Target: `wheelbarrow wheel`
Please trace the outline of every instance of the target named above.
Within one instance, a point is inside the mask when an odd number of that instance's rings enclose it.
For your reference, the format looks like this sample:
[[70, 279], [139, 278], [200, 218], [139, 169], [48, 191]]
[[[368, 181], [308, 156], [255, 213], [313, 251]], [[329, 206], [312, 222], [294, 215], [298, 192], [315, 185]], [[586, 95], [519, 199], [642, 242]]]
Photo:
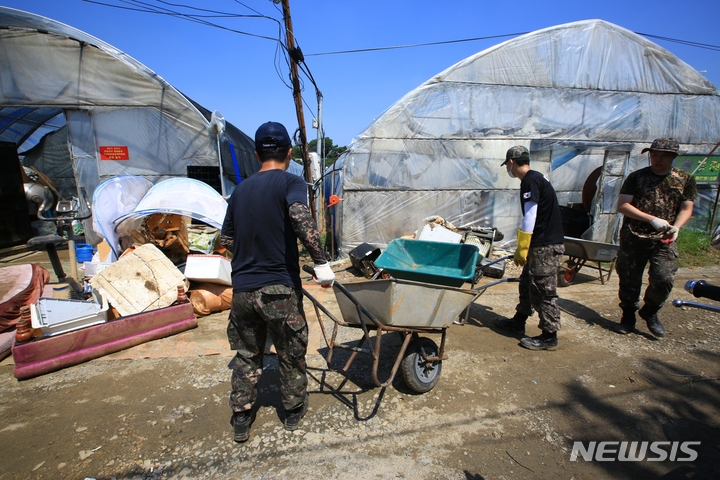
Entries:
[[558, 285], [562, 287], [569, 286], [573, 282], [578, 270], [577, 265], [573, 260], [565, 260], [561, 265], [558, 270]]
[[424, 360], [421, 352], [423, 351], [427, 357], [437, 357], [439, 353], [439, 349], [433, 340], [426, 338], [420, 338], [419, 341], [415, 341], [410, 344], [402, 361], [401, 368], [404, 380], [407, 386], [412, 390], [418, 393], [424, 393], [430, 391], [438, 383], [442, 368], [442, 361], [428, 362]]

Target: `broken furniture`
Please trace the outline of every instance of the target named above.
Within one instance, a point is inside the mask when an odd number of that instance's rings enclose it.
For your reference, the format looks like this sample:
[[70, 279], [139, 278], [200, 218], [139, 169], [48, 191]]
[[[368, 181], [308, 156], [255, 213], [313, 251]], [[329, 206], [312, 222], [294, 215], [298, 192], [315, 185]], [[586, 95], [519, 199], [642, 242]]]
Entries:
[[54, 336], [105, 322], [107, 321], [109, 305], [107, 299], [96, 290], [92, 290], [92, 301], [86, 301], [62, 298], [48, 298], [42, 297], [35, 303], [30, 305], [30, 310], [33, 329], [40, 329], [44, 337]]

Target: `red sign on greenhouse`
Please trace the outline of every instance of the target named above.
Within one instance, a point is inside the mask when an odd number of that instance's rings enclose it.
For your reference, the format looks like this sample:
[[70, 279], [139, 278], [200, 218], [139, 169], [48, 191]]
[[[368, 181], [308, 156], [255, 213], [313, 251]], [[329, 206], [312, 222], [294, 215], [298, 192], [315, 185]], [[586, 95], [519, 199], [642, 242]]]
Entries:
[[100, 156], [100, 160], [129, 160], [128, 146], [101, 146], [97, 148], [99, 148]]

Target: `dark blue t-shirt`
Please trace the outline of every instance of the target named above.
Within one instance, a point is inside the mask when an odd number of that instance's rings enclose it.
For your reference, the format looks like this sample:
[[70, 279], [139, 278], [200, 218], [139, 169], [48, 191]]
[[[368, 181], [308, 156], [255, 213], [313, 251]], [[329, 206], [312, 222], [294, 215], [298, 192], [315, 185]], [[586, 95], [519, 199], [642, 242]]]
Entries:
[[524, 216], [525, 202], [532, 201], [538, 203], [535, 226], [530, 246], [540, 246], [560, 244], [564, 244], [564, 236], [562, 226], [562, 221], [557, 197], [553, 187], [541, 173], [530, 169], [521, 180], [521, 207]]
[[297, 238], [289, 217], [289, 206], [297, 202], [307, 205], [307, 189], [303, 178], [278, 169], [257, 172], [236, 186], [228, 202], [228, 207], [223, 225], [222, 233], [234, 239], [232, 266], [232, 284], [234, 292], [247, 292], [271, 285], [283, 285], [297, 289], [301, 287]]

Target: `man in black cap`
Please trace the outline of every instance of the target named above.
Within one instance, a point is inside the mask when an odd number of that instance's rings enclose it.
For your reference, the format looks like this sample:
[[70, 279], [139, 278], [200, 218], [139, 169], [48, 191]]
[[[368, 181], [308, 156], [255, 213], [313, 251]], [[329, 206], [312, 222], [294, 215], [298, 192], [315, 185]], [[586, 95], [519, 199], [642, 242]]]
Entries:
[[692, 216], [693, 202], [697, 195], [696, 183], [693, 176], [672, 166], [673, 161], [680, 151], [678, 141], [672, 138], [665, 137], [654, 140], [651, 147], [643, 149], [641, 153], [649, 152], [650, 165], [630, 174], [621, 187], [617, 210], [625, 216], [620, 234], [620, 247], [616, 264], [619, 280], [619, 295], [622, 314], [621, 321], [615, 330], [621, 334], [628, 334], [634, 330], [636, 322], [635, 314], [638, 309], [644, 268], [650, 263], [648, 275], [649, 283], [644, 296], [644, 304], [638, 313], [646, 322], [649, 330], [657, 337], [665, 336], [665, 330], [658, 318], [657, 313], [671, 293], [674, 283], [674, 275], [678, 268], [678, 252], [676, 240], [680, 229]]
[[232, 268], [233, 297], [227, 332], [231, 348], [237, 352], [230, 365], [232, 369], [230, 405], [233, 411], [234, 438], [236, 442], [246, 442], [255, 414], [253, 407], [257, 397], [257, 385], [263, 370], [263, 357], [268, 333], [276, 349], [279, 363], [280, 389], [285, 410], [284, 420], [285, 430], [295, 430], [308, 408], [307, 381], [305, 361], [308, 339], [308, 329], [303, 309], [297, 239], [301, 241], [315, 263], [316, 282], [324, 286], [333, 284], [335, 276], [322, 251], [319, 232], [307, 206], [307, 187], [303, 179], [286, 171], [291, 160], [291, 140], [284, 125], [269, 121], [259, 127], [255, 136], [256, 157], [263, 164], [260, 170], [237, 185], [230, 198], [221, 233], [221, 244], [233, 251]]
[[535, 309], [539, 316], [539, 326], [543, 334], [530, 338], [526, 337], [521, 339], [521, 345], [532, 350], [555, 350], [558, 344], [557, 332], [560, 328], [560, 310], [556, 303], [557, 273], [564, 250], [564, 238], [560, 210], [554, 189], [541, 173], [530, 169], [530, 158], [528, 150], [522, 146], [514, 146], [507, 151], [505, 160], [500, 166], [505, 166], [510, 177], [521, 179], [520, 195], [523, 220], [521, 227], [517, 234], [517, 246], [514, 256], [515, 265], [523, 266], [519, 284], [519, 303], [516, 307], [516, 313], [512, 319], [502, 318], [496, 319], [496, 326], [519, 335], [525, 335], [525, 323]]

